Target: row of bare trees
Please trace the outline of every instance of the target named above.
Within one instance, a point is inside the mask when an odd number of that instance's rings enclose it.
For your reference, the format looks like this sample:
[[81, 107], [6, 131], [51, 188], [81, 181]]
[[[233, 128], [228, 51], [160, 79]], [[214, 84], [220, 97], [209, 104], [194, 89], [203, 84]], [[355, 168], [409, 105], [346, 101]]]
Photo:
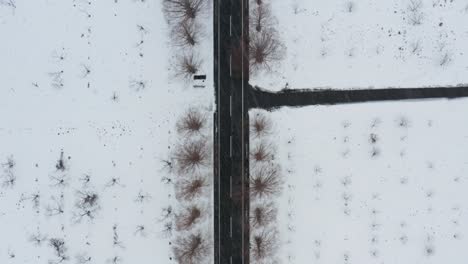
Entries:
[[212, 202], [210, 193], [212, 188], [211, 183], [212, 176], [211, 163], [211, 151], [210, 129], [208, 129], [207, 111], [199, 107], [190, 107], [179, 119], [176, 124], [176, 129], [179, 143], [175, 147], [171, 154], [170, 161], [172, 168], [171, 172], [174, 176], [174, 188], [176, 200], [175, 210], [170, 219], [174, 228], [174, 232], [175, 238], [172, 243], [173, 254], [176, 261], [181, 264], [189, 264], [208, 263], [212, 256], [211, 215]]
[[175, 47], [176, 56], [176, 61], [174, 67], [174, 75], [179, 78], [187, 81], [191, 80], [193, 76], [199, 72], [203, 62], [199, 55], [200, 45], [201, 41], [205, 35], [204, 24], [199, 20], [206, 14], [209, 7], [208, 0], [163, 0], [163, 13], [170, 28], [171, 46]]
[[250, 0], [249, 31], [250, 38], [249, 45], [249, 61], [251, 74], [255, 75], [264, 72], [271, 72], [276, 65], [284, 58], [286, 48], [282, 43], [276, 29], [277, 23], [276, 18], [272, 15], [271, 6], [268, 0]]
[[252, 145], [250, 152], [250, 161], [251, 165], [250, 178], [250, 200], [251, 204], [250, 219], [250, 228], [251, 232], [250, 239], [250, 255], [251, 263], [275, 263], [277, 257], [276, 252], [279, 246], [279, 241], [276, 223], [277, 215], [277, 207], [276, 200], [282, 189], [283, 181], [281, 172], [281, 168], [278, 163], [276, 155], [276, 148], [271, 137], [273, 133], [273, 122], [265, 112], [261, 111], [256, 111], [252, 113], [250, 133]]

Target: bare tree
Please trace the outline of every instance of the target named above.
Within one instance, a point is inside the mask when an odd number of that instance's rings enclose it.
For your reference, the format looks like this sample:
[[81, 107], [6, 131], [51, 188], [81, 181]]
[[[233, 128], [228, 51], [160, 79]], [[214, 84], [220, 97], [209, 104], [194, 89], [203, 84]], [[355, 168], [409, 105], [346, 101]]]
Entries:
[[201, 231], [196, 233], [178, 237], [174, 243], [173, 250], [174, 255], [178, 263], [183, 264], [193, 264], [204, 263], [203, 261], [209, 256], [210, 250], [209, 241], [202, 236]]
[[177, 57], [177, 60], [175, 66], [175, 76], [184, 80], [187, 81], [191, 80], [193, 76], [199, 72], [201, 67], [202, 61], [198, 55], [193, 52], [189, 52], [185, 54]]
[[250, 252], [252, 260], [258, 262], [267, 261], [272, 264], [273, 260], [274, 253], [278, 246], [277, 242], [278, 240], [277, 235], [277, 231], [273, 229], [269, 228], [270, 229], [264, 229], [251, 235], [251, 252]]
[[249, 44], [250, 54], [249, 52], [250, 58], [249, 59], [251, 71], [254, 75], [255, 74], [261, 71], [265, 71], [270, 72], [274, 66], [284, 58], [285, 52], [285, 47], [280, 41], [276, 32], [271, 28], [265, 29], [260, 32], [251, 35]]
[[209, 165], [209, 159], [210, 155], [209, 149], [207, 145], [207, 141], [204, 139], [198, 139], [194, 140], [189, 140], [185, 141], [177, 146], [175, 150], [174, 156], [174, 160], [176, 161], [177, 170], [182, 173], [191, 173]]
[[177, 131], [179, 133], [189, 135], [200, 133], [202, 130], [206, 125], [206, 116], [204, 112], [198, 108], [194, 107], [190, 107], [182, 116], [178, 121], [176, 125]]
[[206, 0], [163, 0], [163, 12], [165, 16], [168, 23], [171, 23], [185, 20], [194, 19], [202, 12], [205, 5]]
[[263, 202], [255, 205], [251, 208], [251, 227], [255, 228], [264, 227], [270, 224], [275, 221], [277, 214], [277, 209], [276, 209], [274, 204], [270, 202], [270, 203]]
[[271, 196], [276, 195], [280, 193], [282, 188], [282, 180], [280, 174], [280, 170], [279, 166], [271, 163], [268, 163], [254, 169], [250, 176], [250, 192], [253, 198], [262, 198]]
[[250, 31], [253, 32], [253, 31], [258, 33], [265, 29], [266, 30], [270, 30], [275, 26], [276, 22], [274, 18], [271, 13], [271, 10], [270, 5], [265, 3], [266, 4], [262, 4], [258, 5], [252, 7], [250, 13]]
[[275, 149], [273, 145], [269, 142], [265, 141], [261, 141], [255, 145], [254, 146], [251, 150], [251, 158], [254, 162], [259, 163], [272, 161], [274, 159]]
[[176, 198], [179, 200], [185, 200], [189, 201], [194, 199], [198, 197], [202, 194], [203, 189], [207, 187], [208, 183], [206, 177], [202, 176], [196, 176], [189, 179], [183, 179], [179, 180], [176, 184]]
[[197, 205], [193, 205], [183, 209], [182, 213], [176, 215], [176, 226], [177, 230], [189, 230], [199, 221], [202, 216], [202, 210]]
[[254, 137], [260, 137], [265, 136], [271, 133], [273, 128], [273, 124], [270, 118], [266, 116], [267, 115], [261, 112], [256, 112], [253, 116], [251, 123], [251, 128], [250, 130]]
[[182, 47], [192, 47], [196, 45], [200, 42], [202, 35], [202, 26], [198, 23], [193, 20], [184, 20], [177, 23], [172, 27], [171, 35], [175, 45]]

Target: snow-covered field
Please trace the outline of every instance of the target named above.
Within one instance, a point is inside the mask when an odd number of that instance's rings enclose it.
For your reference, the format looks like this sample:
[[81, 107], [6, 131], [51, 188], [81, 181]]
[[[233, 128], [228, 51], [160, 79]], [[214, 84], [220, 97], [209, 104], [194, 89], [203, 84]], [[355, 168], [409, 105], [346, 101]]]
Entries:
[[291, 88], [313, 88], [326, 87], [346, 89], [352, 88], [411, 87], [445, 85], [456, 85], [468, 82], [468, 54], [467, 50], [468, 40], [468, 5], [467, 1], [449, 0], [393, 0], [389, 1], [369, 0], [332, 0], [319, 2], [307, 0], [288, 0], [284, 1], [271, 1], [272, 11], [278, 22], [277, 28], [287, 50], [286, 57], [271, 74], [252, 77], [252, 83], [271, 90], [278, 90], [287, 86]]
[[[169, 47], [167, 25], [162, 15], [160, 1], [108, 1], [60, 0], [16, 1], [0, 0], [0, 80], [0, 181], [0, 263], [129, 263], [170, 263], [171, 249], [163, 230], [162, 209], [173, 203], [172, 189], [160, 181], [169, 174], [163, 168], [163, 163], [176, 139], [173, 135], [177, 118], [194, 102], [204, 106], [211, 105], [212, 92], [210, 88], [194, 89], [187, 83], [174, 79], [170, 70], [176, 52]], [[211, 32], [207, 30], [203, 44], [204, 72], [211, 73]]]
[[283, 263], [401, 263], [465, 263], [468, 258], [466, 247], [468, 240], [468, 129], [468, 99], [449, 101], [443, 100], [361, 104], [325, 107], [287, 108], [272, 113], [271, 118], [275, 121], [279, 159], [283, 168], [286, 184], [279, 205], [279, 223], [282, 243], [281, 252]]

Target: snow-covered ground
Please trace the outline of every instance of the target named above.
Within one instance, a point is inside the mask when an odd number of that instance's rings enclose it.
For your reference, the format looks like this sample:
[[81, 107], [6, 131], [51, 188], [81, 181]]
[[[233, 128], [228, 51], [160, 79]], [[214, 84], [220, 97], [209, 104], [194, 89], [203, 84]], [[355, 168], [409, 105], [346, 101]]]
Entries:
[[[160, 179], [170, 175], [163, 169], [163, 163], [175, 141], [174, 134], [176, 119], [193, 103], [209, 107], [213, 99], [210, 81], [205, 89], [194, 89], [188, 84], [174, 79], [170, 70], [176, 52], [170, 48], [168, 27], [162, 15], [160, 1], [106, 1], [62, 0], [12, 1], [0, 0], [0, 80], [0, 158], [2, 166], [0, 173], [0, 263], [54, 263], [63, 258], [63, 263], [170, 263], [171, 247], [163, 232], [165, 224], [160, 221], [162, 209], [174, 202], [170, 196], [172, 188], [163, 184]], [[208, 29], [203, 45], [204, 71], [208, 73], [212, 70], [211, 33]], [[65, 243], [63, 251], [55, 250], [50, 239]]]
[[468, 240], [468, 134], [468, 99], [445, 100], [375, 103], [325, 107], [285, 108], [271, 114], [276, 128], [279, 158], [285, 174], [286, 186], [281, 198], [278, 217], [282, 240], [281, 254], [283, 263], [402, 263], [465, 263], [468, 258], [466, 247]]
[[271, 1], [272, 10], [278, 21], [278, 30], [287, 49], [286, 57], [271, 74], [252, 77], [252, 83], [274, 91], [287, 87], [292, 88], [318, 88], [322, 87], [346, 89], [353, 88], [410, 87], [448, 85], [456, 85], [468, 82], [468, 23], [468, 5], [467, 1], [441, 0], [391, 0], [387, 1], [371, 0], [356, 1], [352, 0], [330, 0], [321, 2], [306, 0], [288, 0], [284, 1]]

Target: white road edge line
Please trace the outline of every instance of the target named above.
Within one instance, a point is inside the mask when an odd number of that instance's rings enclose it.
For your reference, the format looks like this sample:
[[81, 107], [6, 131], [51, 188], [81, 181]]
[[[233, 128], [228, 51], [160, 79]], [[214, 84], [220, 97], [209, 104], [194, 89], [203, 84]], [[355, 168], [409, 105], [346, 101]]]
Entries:
[[242, 76], [242, 100], [241, 98], [242, 104], [242, 125], [241, 123], [242, 132], [241, 141], [242, 145], [241, 149], [242, 149], [241, 159], [242, 167], [241, 177], [242, 191], [241, 190], [242, 196], [242, 222], [241, 227], [242, 235], [242, 263], [245, 264], [244, 257], [245, 253], [244, 250], [245, 244], [244, 246], [245, 241], [244, 241], [243, 237], [245, 233], [244, 220], [244, 193], [244, 178], [245, 174], [244, 167], [244, 153], [245, 149], [244, 140], [244, 58], [244, 44], [243, 46], [244, 40], [244, 0], [241, 0], [241, 19], [242, 23], [241, 34], [242, 38], [241, 39], [242, 43], [241, 44], [241, 52], [242, 56], [241, 60], [242, 66], [241, 64]]
[[[218, 263], [221, 256], [221, 221], [219, 216], [220, 214], [221, 193], [220, 190], [221, 186], [220, 181], [220, 167], [221, 163], [220, 156], [220, 139], [219, 132], [217, 137], [218, 149], [218, 158], [217, 156], [218, 164], [218, 168], [216, 177], [218, 177], [217, 181], [218, 183], [218, 239]], [[221, 87], [220, 86], [220, 72], [219, 59], [221, 54], [220, 47], [220, 39], [221, 41], [220, 32], [220, 2], [218, 2], [217, 7], [217, 29], [218, 33], [217, 35], [218, 39], [217, 43], [218, 63], [217, 62], [218, 68], [218, 110], [219, 110], [221, 105], [220, 102], [221, 97], [220, 94]], [[220, 129], [221, 122], [220, 111], [218, 111], [217, 115], [218, 123], [218, 129]]]

